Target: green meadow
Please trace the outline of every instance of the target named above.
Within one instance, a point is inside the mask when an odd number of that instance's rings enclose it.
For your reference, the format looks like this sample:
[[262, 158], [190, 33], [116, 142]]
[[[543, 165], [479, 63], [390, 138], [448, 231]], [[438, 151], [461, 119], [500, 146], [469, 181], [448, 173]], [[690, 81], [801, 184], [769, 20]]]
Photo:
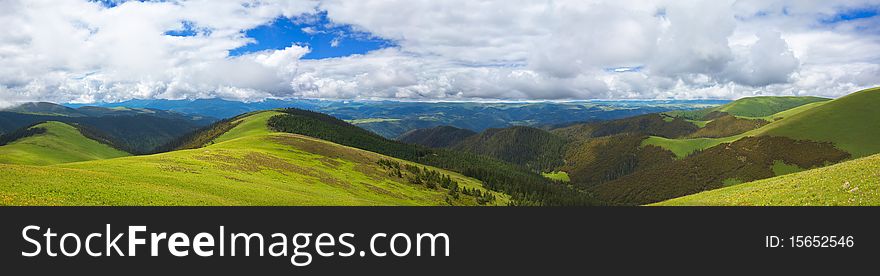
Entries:
[[31, 127], [35, 128], [45, 128], [47, 132], [21, 139], [0, 147], [0, 163], [7, 164], [40, 165], [46, 165], [104, 159], [128, 156], [129, 154], [83, 136], [77, 128], [60, 122], [47, 122]]
[[[736, 135], [718, 138], [671, 138], [652, 136], [643, 140], [642, 146], [653, 145], [669, 150], [675, 154], [677, 158], [682, 158], [694, 152], [738, 140], [744, 137], [759, 136], [781, 136], [795, 139], [834, 143], [837, 147], [858, 157], [880, 152], [880, 142], [874, 137], [880, 137], [880, 122], [874, 118], [880, 118], [880, 111], [873, 106], [880, 101], [880, 89], [875, 88], [857, 92], [835, 100], [813, 97], [767, 97], [745, 98], [715, 109], [717, 111], [734, 112], [743, 118], [768, 120], [769, 124], [760, 128]], [[790, 108], [778, 111], [785, 106]], [[767, 115], [771, 110], [777, 112]]]
[[556, 181], [569, 182], [571, 181], [569, 176], [567, 172], [561, 171], [556, 171], [552, 172], [546, 172], [542, 173], [543, 176], [549, 179], [556, 180]]
[[[261, 112], [241, 119], [241, 123], [210, 145], [203, 148], [143, 156], [135, 156], [43, 166], [0, 164], [0, 205], [82, 205], [91, 206], [136, 205], [162, 206], [171, 205], [354, 205], [362, 206], [433, 205], [477, 205], [473, 197], [462, 196], [451, 200], [447, 198], [447, 190], [411, 184], [404, 178], [392, 175], [377, 164], [380, 159], [394, 160], [404, 164], [413, 163], [300, 135], [270, 132], [265, 121], [276, 112]], [[463, 187], [487, 192], [479, 181], [448, 171], [417, 165], [449, 175]], [[498, 199], [491, 204], [506, 205], [509, 199], [507, 195], [492, 192]]]

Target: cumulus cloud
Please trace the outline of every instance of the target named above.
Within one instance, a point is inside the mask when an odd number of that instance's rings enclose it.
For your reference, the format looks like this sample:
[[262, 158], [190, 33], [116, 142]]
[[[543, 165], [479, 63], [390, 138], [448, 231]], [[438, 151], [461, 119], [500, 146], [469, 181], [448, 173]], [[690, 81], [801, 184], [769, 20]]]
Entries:
[[[839, 14], [877, 6], [867, 1], [756, 1], [749, 0], [699, 1], [634, 1], [566, 0], [542, 1], [397, 0], [385, 1], [262, 1], [240, 0], [117, 1], [113, 7], [85, 0], [1, 0], [0, 23], [7, 28], [0, 36], [0, 104], [40, 100], [62, 102], [118, 101], [134, 98], [223, 98], [241, 100], [296, 97], [313, 98], [502, 99], [681, 98], [735, 98], [754, 95], [806, 95], [839, 96], [863, 88], [880, 85], [880, 19], [875, 17], [840, 20]], [[246, 31], [282, 18], [308, 23], [322, 13], [334, 24], [351, 26], [352, 30], [395, 42], [395, 46], [359, 55], [314, 60], [302, 59], [312, 49], [297, 43], [281, 48], [231, 57], [229, 51], [257, 41], [244, 35]], [[322, 28], [304, 27], [303, 33], [316, 33]], [[168, 32], [190, 32], [191, 36], [172, 36]], [[332, 47], [348, 46], [334, 39]]]
[[739, 83], [757, 87], [762, 87], [779, 83], [788, 83], [790, 76], [799, 68], [799, 61], [790, 50], [786, 41], [781, 38], [781, 34], [777, 32], [763, 31], [758, 33], [758, 40], [750, 47], [746, 53], [736, 59], [731, 65], [730, 71], [726, 72], [732, 81]]

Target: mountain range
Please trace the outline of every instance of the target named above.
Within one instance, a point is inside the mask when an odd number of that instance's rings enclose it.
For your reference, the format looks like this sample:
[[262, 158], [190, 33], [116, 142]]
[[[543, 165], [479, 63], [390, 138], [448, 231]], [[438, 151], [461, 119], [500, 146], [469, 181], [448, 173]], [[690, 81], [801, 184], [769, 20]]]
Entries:
[[215, 118], [230, 118], [243, 113], [280, 108], [296, 108], [324, 113], [342, 119], [387, 138], [394, 139], [411, 130], [441, 126], [452, 126], [478, 132], [490, 128], [499, 128], [519, 126], [546, 127], [588, 121], [608, 120], [644, 114], [675, 110], [691, 110], [720, 105], [729, 102], [721, 100], [649, 100], [645, 101], [627, 100], [614, 101], [526, 102], [519, 101], [509, 102], [423, 102], [351, 100], [319, 100], [301, 99], [289, 100], [271, 99], [255, 102], [243, 102], [218, 99], [199, 99], [195, 100], [132, 100], [115, 103], [100, 103], [87, 105], [75, 104], [66, 104], [70, 107], [96, 106], [110, 108], [151, 109], [173, 111], [178, 113]]
[[[47, 103], [31, 103], [0, 111], [0, 176], [0, 205], [544, 205], [880, 205], [876, 167], [880, 144], [880, 114], [875, 107], [880, 101], [880, 88], [859, 91], [837, 99], [810, 97], [753, 97], [695, 109], [706, 102], [657, 106], [634, 102], [633, 107], [609, 107], [607, 103], [438, 104], [394, 103], [369, 104], [364, 102], [342, 104], [314, 101], [262, 110], [244, 110], [235, 116], [211, 116], [145, 107], [120, 107], [64, 106]], [[364, 125], [400, 122], [408, 119], [389, 118], [396, 112], [410, 116], [431, 111], [444, 114], [425, 128], [402, 127], [399, 137], [371, 130]], [[498, 126], [469, 121], [470, 127], [444, 123], [454, 118], [485, 113], [504, 119]], [[540, 114], [567, 114], [581, 122], [547, 118], [524, 124], [521, 119]], [[316, 111], [319, 102], [338, 114], [359, 113], [359, 119]], [[159, 101], [167, 106], [181, 102]]]

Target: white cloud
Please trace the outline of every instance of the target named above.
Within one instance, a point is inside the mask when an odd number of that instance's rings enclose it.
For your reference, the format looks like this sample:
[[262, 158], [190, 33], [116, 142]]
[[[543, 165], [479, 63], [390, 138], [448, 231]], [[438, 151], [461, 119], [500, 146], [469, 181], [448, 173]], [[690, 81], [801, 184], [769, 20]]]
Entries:
[[[509, 1], [429, 0], [356, 1], [210, 1], [124, 2], [111, 9], [86, 0], [0, 0], [0, 24], [7, 27], [0, 35], [0, 103], [43, 100], [65, 102], [117, 101], [133, 98], [194, 98], [217, 97], [253, 101], [268, 97], [459, 99], [474, 98], [535, 99], [632, 98], [734, 98], [753, 95], [809, 95], [838, 96], [880, 83], [880, 17], [828, 23], [839, 12], [867, 6], [871, 1], [649, 1], [513, 0]], [[230, 58], [229, 51], [253, 42], [243, 32], [281, 17], [305, 16], [323, 10], [334, 24], [349, 24], [355, 29], [395, 42], [396, 47], [353, 56], [316, 60], [301, 59], [311, 49], [298, 45]], [[187, 37], [167, 36], [164, 32], [194, 27], [198, 35]], [[305, 33], [314, 33], [316, 28], [303, 28]], [[336, 40], [334, 47], [347, 47]]]

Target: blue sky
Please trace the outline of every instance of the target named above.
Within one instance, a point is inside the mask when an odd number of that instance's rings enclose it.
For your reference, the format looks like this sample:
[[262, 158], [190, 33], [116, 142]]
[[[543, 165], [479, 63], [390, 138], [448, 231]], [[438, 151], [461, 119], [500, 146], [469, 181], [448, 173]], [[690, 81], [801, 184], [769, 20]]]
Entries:
[[328, 20], [325, 11], [314, 15], [290, 19], [281, 16], [268, 24], [246, 31], [245, 35], [255, 41], [243, 47], [230, 51], [230, 56], [237, 56], [249, 53], [267, 50], [278, 50], [286, 48], [294, 44], [309, 47], [312, 51], [302, 58], [307, 59], [318, 59], [340, 57], [356, 54], [365, 54], [371, 51], [394, 46], [394, 42], [376, 37], [368, 33], [355, 30], [352, 26], [335, 24]]
[[299, 0], [146, 0], [125, 4], [126, 0], [74, 0], [56, 1], [0, 0], [0, 22], [9, 30], [0, 37], [0, 50], [13, 58], [0, 58], [0, 104], [27, 101], [82, 102], [142, 99], [220, 98], [251, 101], [271, 98], [393, 99], [438, 100], [496, 99], [602, 99], [707, 98], [730, 99], [758, 95], [810, 95], [835, 97], [880, 84], [880, 4], [877, 0], [821, 1], [764, 0], [758, 1], [676, 1], [604, 0], [590, 5], [581, 0], [523, 1], [514, 5], [509, 1], [446, 0], [442, 1], [369, 0], [347, 1]]
[[842, 11], [832, 16], [825, 18], [820, 21], [823, 23], [830, 24], [861, 19], [871, 18], [877, 16], [880, 12], [880, 5], [874, 6], [863, 7], [852, 9]]

